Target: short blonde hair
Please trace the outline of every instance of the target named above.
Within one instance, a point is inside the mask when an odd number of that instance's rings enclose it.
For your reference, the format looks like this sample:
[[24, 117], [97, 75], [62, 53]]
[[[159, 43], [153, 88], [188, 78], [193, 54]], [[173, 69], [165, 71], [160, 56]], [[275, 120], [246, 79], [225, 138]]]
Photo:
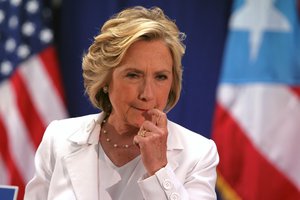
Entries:
[[107, 112], [111, 112], [111, 105], [108, 95], [103, 91], [103, 87], [109, 84], [112, 72], [114, 68], [118, 67], [124, 56], [128, 48], [135, 42], [141, 40], [162, 40], [170, 50], [173, 60], [173, 81], [165, 111], [168, 111], [175, 106], [179, 99], [181, 90], [182, 74], [183, 69], [181, 61], [185, 50], [185, 45], [181, 42], [185, 39], [185, 34], [180, 32], [178, 28], [174, 22], [168, 18], [160, 8], [154, 7], [149, 9], [139, 6], [126, 9], [115, 15], [104, 24], [99, 35], [95, 36], [93, 44], [89, 48], [88, 52], [83, 57], [83, 74], [85, 90], [91, 102], [95, 107]]

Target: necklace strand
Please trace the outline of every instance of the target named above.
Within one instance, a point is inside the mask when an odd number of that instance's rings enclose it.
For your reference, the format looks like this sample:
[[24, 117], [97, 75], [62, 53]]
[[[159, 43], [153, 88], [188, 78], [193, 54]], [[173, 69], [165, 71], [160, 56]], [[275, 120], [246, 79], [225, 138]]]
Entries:
[[134, 145], [132, 144], [122, 144], [112, 143], [112, 141], [108, 136], [109, 132], [108, 132], [104, 129], [104, 125], [107, 121], [105, 118], [102, 122], [101, 128], [101, 132], [102, 132], [105, 138], [105, 141], [111, 145], [115, 148], [122, 148], [127, 149], [132, 146]]

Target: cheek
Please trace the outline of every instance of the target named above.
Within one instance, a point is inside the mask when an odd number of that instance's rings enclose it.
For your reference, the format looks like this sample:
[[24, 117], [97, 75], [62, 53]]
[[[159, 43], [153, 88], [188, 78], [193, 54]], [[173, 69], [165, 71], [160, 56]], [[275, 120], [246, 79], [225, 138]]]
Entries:
[[110, 96], [111, 100], [113, 100], [115, 102], [127, 102], [135, 98], [136, 94], [136, 90], [132, 87], [128, 86], [125, 84], [116, 87], [111, 91]]
[[158, 100], [159, 107], [162, 111], [164, 109], [168, 101], [170, 90], [171, 92], [171, 86], [167, 85], [168, 86], [162, 86], [156, 91], [158, 91], [156, 95]]

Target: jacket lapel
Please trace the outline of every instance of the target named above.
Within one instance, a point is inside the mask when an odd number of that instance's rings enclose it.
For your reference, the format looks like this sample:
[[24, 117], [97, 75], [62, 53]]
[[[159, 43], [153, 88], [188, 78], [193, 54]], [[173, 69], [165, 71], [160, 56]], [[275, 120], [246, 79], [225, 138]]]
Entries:
[[167, 151], [168, 163], [174, 171], [179, 165], [178, 160], [181, 160], [177, 158], [177, 157], [184, 148], [182, 142], [179, 137], [176, 133], [177, 130], [175, 128], [172, 121], [168, 121], [168, 136], [167, 147]]
[[65, 157], [65, 164], [72, 183], [73, 188], [75, 193], [78, 200], [89, 199], [95, 199], [98, 195], [98, 179], [97, 174], [98, 170], [97, 165], [97, 145], [90, 145], [83, 148], [77, 152], [71, 154]]
[[81, 129], [74, 133], [69, 139], [72, 143], [75, 148], [73, 152], [67, 155], [63, 158], [68, 173], [75, 193], [78, 200], [90, 199], [94, 199], [98, 197], [98, 182], [99, 178], [98, 171], [98, 144], [100, 129], [100, 125], [98, 121], [103, 120], [104, 116], [105, 115], [101, 114], [96, 117], [98, 118], [90, 119], [83, 125]]

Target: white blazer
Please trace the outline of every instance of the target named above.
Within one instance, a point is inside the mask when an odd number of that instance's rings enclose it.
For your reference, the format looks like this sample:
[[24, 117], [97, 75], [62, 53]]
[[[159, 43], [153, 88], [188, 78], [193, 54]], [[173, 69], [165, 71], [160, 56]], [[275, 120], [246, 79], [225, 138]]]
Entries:
[[[50, 124], [46, 130], [41, 143], [36, 153], [35, 160], [36, 171], [32, 180], [27, 184], [25, 194], [25, 200], [54, 200], [58, 199], [63, 200], [91, 200], [98, 199], [98, 156], [97, 150], [98, 146], [100, 127], [99, 123], [103, 120], [105, 114], [101, 113], [81, 117], [55, 121]], [[167, 151], [168, 163], [166, 167], [160, 170], [154, 175], [145, 179], [142, 177], [138, 184], [138, 189], [142, 194], [144, 199], [152, 200], [177, 199], [192, 199], [197, 200], [212, 199], [216, 199], [215, 186], [217, 176], [216, 171], [216, 167], [219, 161], [217, 150], [214, 142], [173, 122], [168, 121], [168, 136]], [[125, 199], [132, 200], [137, 199], [135, 193], [128, 193]]]

